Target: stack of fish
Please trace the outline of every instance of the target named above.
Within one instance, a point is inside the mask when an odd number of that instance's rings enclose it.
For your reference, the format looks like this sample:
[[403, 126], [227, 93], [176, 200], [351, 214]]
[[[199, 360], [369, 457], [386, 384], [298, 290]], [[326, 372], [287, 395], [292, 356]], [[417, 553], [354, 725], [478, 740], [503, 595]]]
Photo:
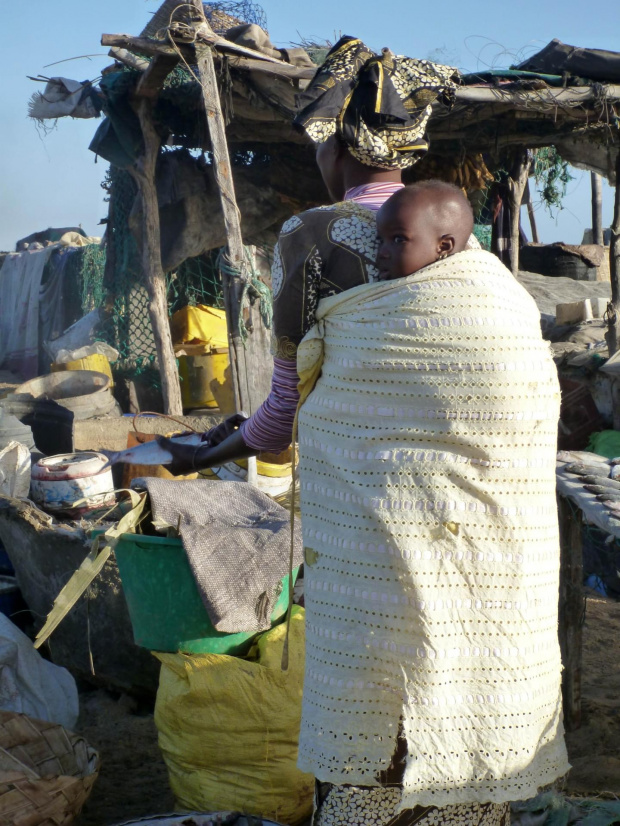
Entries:
[[568, 463], [561, 469], [566, 473], [577, 476], [582, 483], [585, 490], [594, 495], [610, 512], [609, 524], [620, 529], [620, 457], [611, 459], [593, 453], [582, 451], [560, 451], [557, 456], [558, 461]]

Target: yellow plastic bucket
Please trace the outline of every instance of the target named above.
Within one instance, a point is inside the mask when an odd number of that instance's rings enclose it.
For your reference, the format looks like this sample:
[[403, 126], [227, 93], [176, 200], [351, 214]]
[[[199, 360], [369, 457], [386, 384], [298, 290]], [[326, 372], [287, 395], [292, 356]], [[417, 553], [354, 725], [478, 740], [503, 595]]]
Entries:
[[101, 354], [95, 354], [93, 355], [64, 363], [59, 363], [55, 362], [51, 364], [51, 372], [87, 370], [102, 373], [110, 377], [112, 387], [114, 385], [112, 372], [110, 363], [107, 357]]
[[179, 373], [181, 380], [181, 389], [182, 401], [184, 409], [206, 408], [219, 408], [223, 413], [234, 412], [234, 402], [229, 355], [226, 351], [187, 356], [179, 356]]
[[209, 350], [217, 350], [228, 347], [228, 336], [225, 311], [223, 310], [202, 305], [194, 307], [187, 306], [176, 312], [171, 319], [171, 333], [175, 349], [187, 344], [205, 344]]

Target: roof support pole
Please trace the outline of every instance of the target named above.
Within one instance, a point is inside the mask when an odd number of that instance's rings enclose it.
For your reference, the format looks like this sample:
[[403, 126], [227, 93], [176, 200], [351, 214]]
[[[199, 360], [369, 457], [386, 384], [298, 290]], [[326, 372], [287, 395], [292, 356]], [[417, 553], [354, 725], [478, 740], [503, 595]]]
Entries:
[[582, 626], [585, 604], [583, 589], [583, 565], [582, 520], [581, 511], [573, 506], [565, 497], [557, 496], [558, 506], [560, 541], [560, 585], [558, 623], [558, 634], [563, 665], [562, 686], [564, 720], [567, 732], [580, 729], [582, 713]]
[[[608, 306], [605, 316], [608, 325], [608, 329], [605, 337], [608, 344], [610, 356], [614, 355], [619, 348], [620, 336], [618, 314], [620, 307], [620, 149], [616, 157], [616, 165], [615, 169], [616, 177], [613, 222], [612, 220], [609, 256], [611, 288], [611, 301]], [[614, 428], [620, 429], [620, 411], [614, 410]]]
[[592, 244], [604, 245], [604, 240], [602, 218], [602, 176], [592, 170], [591, 175], [592, 203], [592, 229], [593, 235]]
[[[210, 46], [196, 41], [196, 54], [204, 108], [212, 148], [214, 172], [220, 195], [227, 240], [227, 253], [231, 268], [240, 275], [222, 272], [223, 288], [229, 338], [229, 347], [237, 412], [253, 413], [253, 409], [245, 348], [239, 330], [243, 298], [247, 277], [247, 269], [241, 229], [240, 214], [237, 204], [225, 130], [225, 123], [222, 111], [212, 51]], [[196, 13], [195, 18], [197, 27], [210, 29], [206, 20], [201, 0], [192, 0]]]
[[524, 199], [526, 203], [532, 236], [532, 241], [535, 243], [539, 243], [539, 239], [534, 211], [529, 183], [529, 178], [526, 183], [524, 195]]
[[175, 58], [155, 58], [140, 80], [132, 106], [139, 118], [143, 139], [144, 149], [142, 154], [129, 169], [138, 186], [142, 201], [142, 243], [141, 256], [144, 281], [149, 297], [149, 311], [157, 353], [165, 412], [170, 415], [183, 415], [179, 376], [177, 369], [169, 323], [166, 286], [161, 257], [160, 223], [155, 174], [161, 141], [153, 123], [153, 102], [167, 75], [176, 63]]
[[511, 246], [510, 250], [512, 274], [517, 277], [519, 269], [520, 225], [520, 211], [527, 182], [532, 159], [525, 147], [519, 147], [515, 154], [515, 161], [508, 180], [509, 202], [511, 213]]

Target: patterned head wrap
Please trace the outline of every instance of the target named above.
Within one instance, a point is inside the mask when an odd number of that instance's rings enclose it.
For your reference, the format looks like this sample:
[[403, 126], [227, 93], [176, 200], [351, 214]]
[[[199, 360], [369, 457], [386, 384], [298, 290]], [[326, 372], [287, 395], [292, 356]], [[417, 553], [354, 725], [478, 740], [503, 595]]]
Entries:
[[300, 111], [293, 123], [316, 143], [320, 143], [337, 134], [346, 144], [353, 157], [365, 165], [385, 169], [404, 169], [415, 163], [429, 148], [424, 135], [433, 102], [438, 99], [448, 104], [452, 104], [458, 73], [456, 69], [427, 61], [394, 55], [386, 49], [378, 56], [358, 39], [344, 36], [331, 50], [308, 87], [299, 98]]

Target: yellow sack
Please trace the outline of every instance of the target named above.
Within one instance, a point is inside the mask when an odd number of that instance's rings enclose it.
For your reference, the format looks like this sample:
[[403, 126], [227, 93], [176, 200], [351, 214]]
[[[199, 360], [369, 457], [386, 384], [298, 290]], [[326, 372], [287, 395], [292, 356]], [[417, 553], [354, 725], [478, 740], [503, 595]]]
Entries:
[[176, 352], [184, 344], [193, 345], [205, 345], [207, 351], [221, 349], [228, 350], [228, 335], [225, 311], [203, 305], [193, 307], [187, 306], [176, 312], [171, 319], [171, 334]]
[[159, 732], [159, 745], [168, 769], [171, 788], [181, 809], [197, 811], [236, 811], [295, 826], [308, 818], [312, 811], [314, 778], [296, 769], [304, 664], [304, 610], [295, 606], [292, 613], [288, 672], [280, 669], [286, 625], [282, 624], [260, 635], [246, 659], [217, 655], [157, 654], [162, 666], [154, 718]]

